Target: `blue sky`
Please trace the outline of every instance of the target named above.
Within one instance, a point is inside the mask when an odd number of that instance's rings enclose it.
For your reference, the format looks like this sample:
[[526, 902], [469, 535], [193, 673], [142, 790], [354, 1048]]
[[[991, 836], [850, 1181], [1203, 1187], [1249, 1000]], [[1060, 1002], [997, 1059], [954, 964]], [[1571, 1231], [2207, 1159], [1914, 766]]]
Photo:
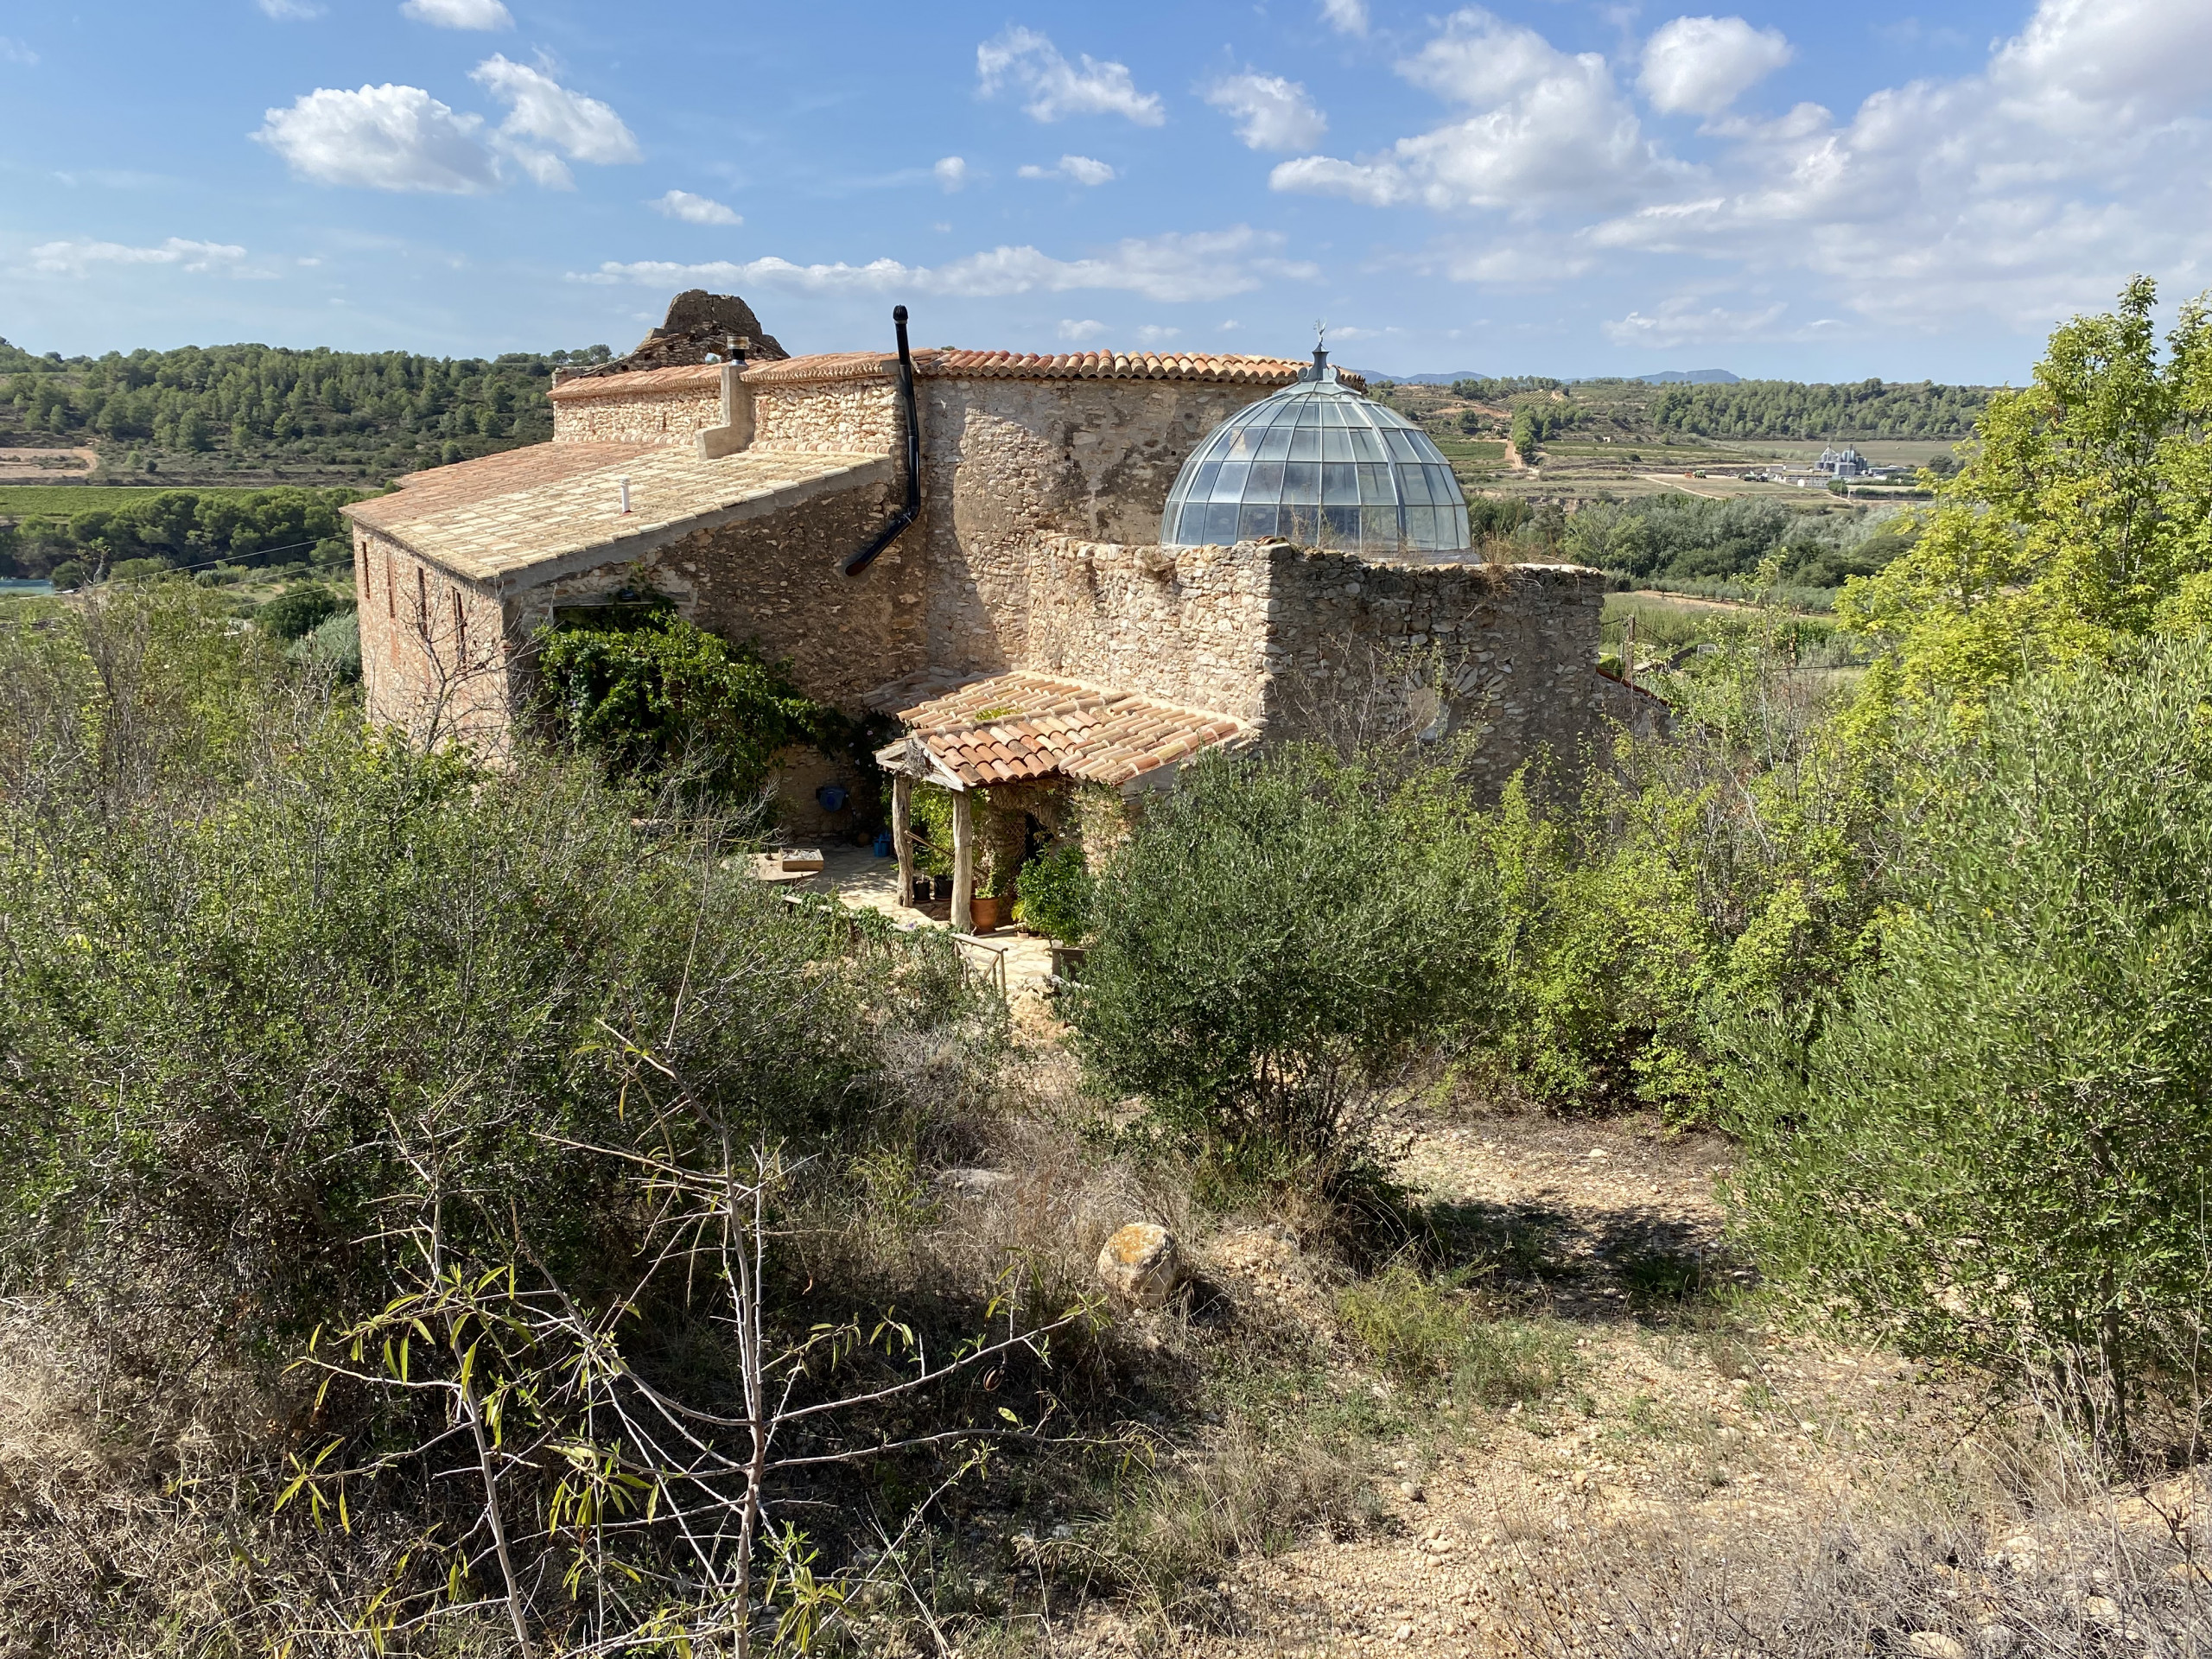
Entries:
[[2055, 321], [2106, 303], [2132, 270], [2157, 276], [2171, 300], [2212, 280], [2212, 0], [2044, 0], [2043, 4], [1754, 6], [1728, 14], [1548, 0], [1428, 11], [1389, 0], [1270, 0], [1265, 4], [758, 4], [660, 0], [189, 0], [107, 5], [58, 3], [0, 10], [0, 334], [32, 349], [76, 352], [232, 340], [474, 353], [635, 340], [682, 286], [741, 291], [793, 352], [881, 344], [894, 301], [912, 308], [918, 342], [1046, 351], [1096, 346], [1300, 353], [1325, 318], [1343, 362], [1385, 370], [1584, 374], [1710, 366], [1805, 378], [2019, 379]]

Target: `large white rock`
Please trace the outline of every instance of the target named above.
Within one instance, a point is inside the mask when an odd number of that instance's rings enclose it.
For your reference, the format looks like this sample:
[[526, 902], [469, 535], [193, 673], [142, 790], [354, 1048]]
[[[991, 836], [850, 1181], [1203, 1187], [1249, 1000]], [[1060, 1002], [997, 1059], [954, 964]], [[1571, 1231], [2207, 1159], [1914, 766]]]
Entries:
[[1121, 1228], [1104, 1243], [1096, 1262], [1101, 1282], [1111, 1296], [1129, 1306], [1148, 1308], [1162, 1306], [1174, 1289], [1179, 1275], [1179, 1255], [1175, 1238], [1165, 1229], [1151, 1224], [1132, 1224]]

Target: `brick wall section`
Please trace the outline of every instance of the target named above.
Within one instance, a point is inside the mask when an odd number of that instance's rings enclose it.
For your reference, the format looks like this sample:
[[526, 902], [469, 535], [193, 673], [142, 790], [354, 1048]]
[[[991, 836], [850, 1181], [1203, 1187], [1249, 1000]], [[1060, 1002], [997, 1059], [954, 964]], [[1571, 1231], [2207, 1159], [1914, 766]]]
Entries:
[[515, 689], [504, 609], [497, 593], [410, 553], [387, 537], [357, 525], [353, 538], [365, 710], [372, 723], [397, 727], [422, 747], [457, 740], [491, 757], [505, 753], [510, 734]]
[[1484, 733], [1474, 771], [1480, 786], [1493, 792], [1522, 761], [1546, 748], [1570, 761], [1605, 736], [1624, 691], [1594, 671], [1604, 578], [1573, 566], [1395, 565], [1268, 543], [1194, 549], [1114, 545], [1052, 537], [1038, 540], [1031, 557], [1027, 669], [1101, 683], [1263, 722], [1273, 737], [1405, 730], [1413, 699], [1440, 677], [1449, 729]]
[[1039, 536], [1069, 535], [1127, 544], [1154, 542], [1166, 496], [1185, 458], [1212, 427], [1266, 388], [1192, 381], [966, 379], [931, 376], [919, 382], [925, 482], [923, 521], [916, 527], [931, 568], [930, 648], [932, 662], [948, 668], [982, 671], [1017, 666], [1025, 658], [1032, 549]]

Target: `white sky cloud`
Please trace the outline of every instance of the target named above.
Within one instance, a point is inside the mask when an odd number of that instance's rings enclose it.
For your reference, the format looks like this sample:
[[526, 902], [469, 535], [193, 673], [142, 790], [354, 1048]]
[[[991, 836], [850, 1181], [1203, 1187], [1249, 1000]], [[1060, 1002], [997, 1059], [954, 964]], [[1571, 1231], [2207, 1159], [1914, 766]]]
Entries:
[[24, 66], [35, 66], [40, 60], [39, 54], [26, 42], [12, 37], [0, 35], [0, 60]]
[[1252, 290], [1271, 277], [1312, 282], [1320, 276], [1316, 265], [1284, 257], [1285, 237], [1241, 226], [1224, 231], [1125, 239], [1102, 255], [1068, 261], [1052, 257], [1033, 246], [1002, 246], [938, 266], [912, 266], [886, 257], [857, 266], [843, 263], [801, 265], [773, 257], [741, 263], [610, 262], [573, 280], [600, 284], [634, 283], [652, 288], [748, 283], [817, 293], [908, 291], [966, 298], [996, 298], [1031, 293], [1092, 289], [1128, 291], [1163, 303], [1218, 298]]
[[1106, 332], [1106, 325], [1097, 319], [1061, 319], [1056, 331], [1060, 340], [1078, 344], [1096, 339]]
[[1023, 109], [1036, 120], [1050, 124], [1071, 115], [1111, 114], [1122, 116], [1140, 125], [1156, 126], [1165, 122], [1164, 108], [1159, 96], [1137, 91], [1128, 67], [1117, 61], [1100, 61], [1083, 54], [1078, 65], [1071, 65], [1047, 36], [1023, 27], [1013, 27], [976, 48], [980, 92], [990, 97], [1008, 84], [1030, 95]]
[[245, 247], [170, 237], [156, 246], [134, 246], [96, 240], [59, 240], [38, 245], [30, 251], [31, 268], [41, 272], [82, 275], [96, 264], [142, 264], [172, 265], [188, 272], [200, 273], [218, 270], [233, 270], [247, 257]]
[[296, 175], [315, 182], [397, 192], [478, 194], [503, 184], [503, 161], [547, 188], [572, 188], [573, 179], [563, 158], [604, 165], [642, 161], [636, 138], [607, 105], [563, 87], [545, 73], [494, 54], [472, 72], [473, 78], [510, 109], [498, 130], [486, 134], [482, 117], [455, 110], [422, 88], [390, 84], [352, 91], [322, 88], [300, 97], [289, 109], [269, 109], [263, 128], [252, 136], [283, 156]]
[[1139, 341], [1145, 346], [1157, 346], [1176, 338], [1180, 332], [1176, 327], [1148, 324], [1138, 327], [1136, 333]]
[[1399, 142], [1391, 150], [1356, 161], [1312, 156], [1281, 163], [1269, 175], [1276, 190], [1342, 195], [1376, 207], [1416, 200], [1439, 210], [1503, 207], [1522, 215], [1558, 205], [1628, 205], [1670, 166], [1647, 140], [1600, 54], [1561, 54], [1538, 34], [1476, 7], [1456, 13], [1435, 39], [1396, 67], [1405, 79], [1471, 112], [1464, 118]]
[[1682, 16], [1655, 31], [1643, 49], [1639, 83], [1656, 110], [1664, 112], [1716, 116], [1755, 83], [1791, 62], [1795, 52], [1779, 29], [1758, 29], [1740, 17]]
[[1770, 336], [1788, 308], [1779, 302], [1750, 310], [1730, 310], [1718, 306], [1699, 308], [1694, 299], [1679, 297], [1662, 303], [1652, 316], [1632, 311], [1624, 318], [1603, 323], [1604, 334], [1616, 345], [1667, 350], [1687, 345], [1726, 345]]
[[1991, 317], [2027, 333], [2075, 310], [2103, 307], [2130, 271], [2201, 272], [2212, 264], [2212, 229], [2203, 211], [2202, 181], [2212, 159], [2212, 127], [2189, 113], [2203, 104], [2212, 11], [2154, 0], [2046, 0], [2018, 35], [1996, 46], [1983, 73], [1947, 80], [1923, 79], [1875, 92], [1846, 121], [1808, 104], [1771, 123], [1726, 124], [1738, 146], [1709, 177], [1589, 227], [1586, 238], [1602, 252], [1685, 253], [1755, 274], [1790, 270], [1810, 274], [1863, 322], [1933, 331], [1964, 316]]
[[[2152, 0], [2042, 0], [2015, 36], [1994, 42], [1980, 72], [1883, 87], [1844, 116], [1810, 103], [1771, 118], [1730, 114], [1732, 103], [1792, 57], [1787, 40], [1733, 17], [1677, 17], [1653, 34], [1635, 67], [1656, 109], [1703, 116], [1701, 160], [1687, 161], [1645, 130], [1602, 56], [1562, 53], [1538, 33], [1474, 7], [1457, 12], [1396, 68], [1458, 112], [1376, 153], [1298, 156], [1273, 169], [1275, 189], [1333, 195], [1373, 207], [1425, 207], [1444, 221], [1440, 246], [1402, 263], [1469, 282], [1548, 286], [1595, 272], [1634, 277], [1646, 259], [1695, 260], [1714, 274], [1695, 296], [1616, 311], [1604, 332], [1615, 343], [1662, 346], [1815, 339], [1855, 326], [1944, 333], [1967, 319], [2034, 334], [2071, 311], [2102, 308], [2131, 270], [2150, 270], [2194, 288], [2212, 268], [2212, 227], [2202, 183], [2212, 166], [2212, 7]], [[1778, 284], [1797, 290], [1777, 310]]]
[[1319, 143], [1327, 130], [1326, 118], [1311, 101], [1304, 85], [1279, 77], [1249, 72], [1222, 78], [1211, 85], [1205, 93], [1207, 103], [1237, 118], [1239, 137], [1248, 147], [1256, 149], [1289, 150], [1307, 149]]
[[1018, 169], [1018, 176], [1026, 180], [1045, 180], [1064, 178], [1083, 186], [1094, 187], [1110, 181], [1117, 176], [1116, 170], [1108, 163], [1090, 158], [1074, 155], [1064, 155], [1054, 167], [1049, 168], [1034, 165], [1024, 165]]
[[1321, 14], [1329, 26], [1341, 33], [1357, 36], [1365, 36], [1370, 22], [1367, 0], [1321, 0]]
[[742, 218], [734, 209], [714, 199], [678, 189], [672, 188], [648, 205], [664, 215], [695, 225], [731, 226], [742, 225]]
[[353, 91], [319, 89], [299, 98], [290, 108], [267, 110], [264, 126], [253, 136], [282, 156], [295, 174], [315, 182], [400, 192], [472, 194], [493, 189], [499, 181], [493, 160], [478, 137], [481, 118], [456, 111], [421, 88], [387, 84]]
[[543, 72], [496, 54], [471, 71], [471, 77], [511, 109], [498, 131], [498, 145], [540, 185], [555, 188], [572, 188], [573, 180], [560, 157], [602, 165], [641, 162], [643, 156], [633, 134], [607, 104], [569, 90]]
[[310, 20], [323, 15], [324, 8], [314, 0], [257, 0], [257, 8], [270, 19], [282, 22]]
[[399, 9], [404, 16], [414, 20], [451, 29], [489, 31], [512, 29], [515, 22], [503, 0], [405, 0]]
[[933, 165], [932, 173], [947, 194], [957, 192], [964, 186], [969, 170], [967, 162], [958, 156], [949, 156], [940, 159]]

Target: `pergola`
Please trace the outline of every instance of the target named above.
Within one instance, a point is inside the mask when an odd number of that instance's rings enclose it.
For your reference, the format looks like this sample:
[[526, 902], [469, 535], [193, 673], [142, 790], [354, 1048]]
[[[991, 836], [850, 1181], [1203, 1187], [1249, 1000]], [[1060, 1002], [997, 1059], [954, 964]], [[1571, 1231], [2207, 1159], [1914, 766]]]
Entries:
[[1246, 745], [1257, 734], [1251, 724], [1221, 713], [1171, 704], [1137, 694], [1019, 671], [949, 682], [922, 679], [881, 689], [868, 701], [894, 714], [907, 728], [903, 737], [877, 752], [874, 759], [893, 778], [892, 824], [902, 906], [914, 903], [912, 791], [917, 780], [943, 787], [953, 796], [953, 927], [972, 931], [975, 875], [974, 791], [997, 785], [1062, 780], [1103, 785], [1128, 796], [1166, 782], [1182, 761], [1210, 747]]

